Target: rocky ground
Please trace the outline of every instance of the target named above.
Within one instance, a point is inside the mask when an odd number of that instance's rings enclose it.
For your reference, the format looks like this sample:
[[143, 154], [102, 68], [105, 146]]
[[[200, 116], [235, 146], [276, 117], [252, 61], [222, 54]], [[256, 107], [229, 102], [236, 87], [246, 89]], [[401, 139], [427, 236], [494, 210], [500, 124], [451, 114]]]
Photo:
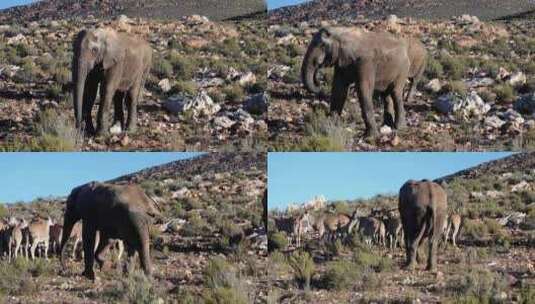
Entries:
[[[198, 303], [264, 303], [267, 295], [266, 238], [263, 229], [261, 196], [266, 184], [266, 154], [221, 154], [204, 155], [190, 160], [180, 161], [145, 170], [113, 180], [114, 183], [135, 182], [141, 185], [149, 195], [155, 199], [163, 209], [164, 221], [155, 225], [151, 230], [152, 240], [151, 252], [155, 269], [153, 279], [148, 280], [138, 273], [125, 277], [112, 252], [107, 256], [116, 263], [110, 272], [97, 271], [98, 280], [93, 283], [81, 277], [83, 262], [78, 259], [69, 261], [67, 270], [61, 270], [57, 257], [51, 257], [49, 262], [39, 259], [35, 262], [27, 262], [21, 259], [13, 263], [0, 260], [0, 300], [4, 303]], [[64, 198], [52, 199], [39, 199], [29, 204], [13, 204], [1, 209], [2, 214], [28, 217], [32, 214], [50, 216], [57, 221], [61, 221]]]
[[[465, 15], [445, 21], [424, 21], [419, 19], [390, 16], [383, 20], [355, 19], [349, 22], [333, 19], [320, 21], [313, 18], [311, 22], [283, 22], [279, 19], [271, 20], [268, 30], [273, 46], [270, 51], [275, 59], [268, 71], [269, 91], [273, 99], [269, 111], [269, 123], [273, 150], [382, 150], [422, 150], [441, 151], [464, 150], [532, 150], [535, 136], [535, 104], [533, 100], [535, 67], [533, 63], [533, 22], [527, 19], [499, 22], [482, 22], [476, 17]], [[364, 128], [354, 90], [350, 90], [350, 98], [341, 119], [328, 118], [323, 114], [328, 108], [332, 70], [325, 70], [323, 95], [318, 96], [308, 93], [301, 84], [300, 69], [303, 57], [312, 35], [320, 26], [327, 25], [350, 25], [378, 31], [387, 30], [397, 35], [418, 37], [425, 45], [430, 55], [424, 79], [420, 82], [415, 99], [405, 104], [409, 126], [406, 131], [396, 132], [386, 127], [381, 129], [381, 137], [373, 142], [363, 140]], [[376, 121], [381, 122], [382, 105], [376, 102]]]
[[[263, 52], [266, 48], [266, 36], [265, 23], [258, 20], [235, 22], [214, 22], [198, 15], [184, 18], [174, 22], [134, 20], [121, 16], [111, 22], [89, 17], [82, 21], [66, 20], [0, 24], [0, 150], [154, 150], [237, 151], [266, 150], [268, 133], [266, 123], [268, 98], [264, 93], [266, 86], [267, 61]], [[135, 134], [125, 134], [114, 128], [111, 135], [101, 138], [84, 138], [73, 127], [71, 66], [73, 36], [83, 28], [91, 27], [97, 24], [136, 34], [150, 42], [154, 50], [153, 68], [139, 105], [139, 127]]]
[[[533, 153], [514, 155], [504, 159], [486, 163], [440, 179], [448, 193], [448, 206], [451, 212], [459, 212], [463, 217], [458, 244], [460, 248], [454, 248], [451, 244], [439, 250], [439, 260], [437, 272], [426, 272], [422, 263], [414, 272], [403, 270], [404, 252], [399, 248], [392, 250], [378, 246], [368, 247], [355, 235], [345, 242], [327, 243], [320, 241], [315, 233], [309, 234], [301, 250], [292, 245], [287, 246], [286, 237], [280, 238], [270, 225], [270, 254], [268, 260], [271, 284], [270, 299], [283, 303], [486, 303], [533, 303], [535, 293], [535, 172], [529, 164], [533, 162]], [[370, 213], [372, 209], [396, 209], [398, 197], [390, 195], [378, 195], [370, 199], [330, 202], [325, 208], [348, 214], [358, 208], [363, 215]], [[310, 289], [306, 291], [304, 279], [310, 277]], [[325, 212], [324, 208], [313, 212]], [[281, 216], [272, 212], [271, 216]]]

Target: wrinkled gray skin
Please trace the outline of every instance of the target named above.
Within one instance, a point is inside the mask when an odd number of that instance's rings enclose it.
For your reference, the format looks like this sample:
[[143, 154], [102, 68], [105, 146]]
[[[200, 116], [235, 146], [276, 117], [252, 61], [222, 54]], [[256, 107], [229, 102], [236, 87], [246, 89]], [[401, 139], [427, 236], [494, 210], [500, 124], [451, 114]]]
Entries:
[[[404, 98], [404, 102], [407, 102], [411, 100], [415, 93], [417, 84], [421, 79], [425, 71], [427, 60], [427, 52], [422, 42], [418, 38], [410, 37], [405, 39], [408, 45], [408, 53], [410, 64], [410, 66], [408, 78], [410, 82], [408, 89], [406, 90], [406, 94]], [[388, 95], [386, 99], [387, 105], [387, 111], [384, 115], [384, 120], [387, 125], [392, 126], [394, 118], [395, 113], [393, 99]]]
[[[61, 253], [60, 260], [63, 267], [65, 267], [64, 258], [66, 245], [75, 223], [82, 219], [82, 234], [85, 268], [83, 275], [90, 279], [95, 280], [95, 274], [93, 268], [95, 258], [101, 269], [107, 268], [105, 262], [105, 255], [110, 246], [113, 245], [112, 239], [122, 239], [127, 249], [129, 267], [133, 266], [132, 259], [136, 251], [138, 252], [141, 265], [147, 275], [151, 274], [149, 227], [151, 223], [151, 218], [160, 215], [155, 202], [146, 195], [141, 188], [135, 185], [117, 185], [95, 182], [91, 182], [73, 189], [67, 200], [63, 226], [64, 230], [62, 237], [60, 249]], [[97, 230], [101, 236], [95, 252], [95, 241]]]
[[[303, 83], [307, 90], [316, 94], [320, 92], [320, 82], [318, 78], [318, 73], [321, 68], [334, 66], [330, 111], [341, 114], [345, 103], [350, 85], [355, 84], [366, 128], [365, 137], [376, 137], [378, 133], [374, 115], [374, 111], [372, 99], [375, 91], [379, 92], [384, 100], [388, 96], [393, 99], [395, 112], [395, 128], [402, 129], [405, 125], [405, 114], [403, 106], [403, 91], [409, 72], [408, 46], [404, 39], [398, 39], [388, 33], [367, 32], [358, 28], [344, 27], [323, 27], [313, 37], [303, 61], [301, 75]], [[389, 104], [384, 101], [385, 113]]]
[[[149, 44], [142, 40], [124, 33], [119, 33], [107, 28], [101, 28], [93, 30], [82, 30], [76, 37], [73, 44], [74, 53], [72, 70], [74, 86], [73, 98], [76, 127], [82, 129], [82, 119], [85, 123], [85, 131], [90, 134], [95, 134], [91, 113], [99, 86], [101, 98], [97, 119], [97, 134], [102, 135], [108, 132], [110, 128], [108, 114], [113, 99], [115, 109], [114, 124], [120, 123], [121, 127], [129, 132], [135, 131], [137, 122], [137, 106], [145, 80], [150, 70], [152, 58], [152, 50]], [[128, 114], [125, 127], [123, 108], [123, 101], [125, 101]]]
[[419, 181], [409, 180], [401, 187], [399, 195], [399, 209], [404, 232], [407, 261], [406, 267], [410, 270], [415, 269], [418, 249], [427, 237], [429, 240], [429, 249], [427, 265], [427, 269], [432, 271], [436, 269], [437, 259], [437, 247], [443, 233], [443, 229], [447, 214], [447, 197], [446, 193], [442, 187], [436, 183], [426, 180]]

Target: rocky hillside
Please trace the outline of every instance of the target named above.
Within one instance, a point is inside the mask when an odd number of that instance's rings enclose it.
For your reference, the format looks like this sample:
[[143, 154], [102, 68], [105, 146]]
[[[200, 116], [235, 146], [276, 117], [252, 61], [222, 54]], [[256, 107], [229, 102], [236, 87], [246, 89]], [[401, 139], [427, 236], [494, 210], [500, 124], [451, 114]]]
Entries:
[[[29, 263], [22, 259], [16, 262], [0, 261], [0, 303], [27, 303], [39, 301], [79, 303], [138, 302], [142, 299], [151, 303], [265, 303], [266, 294], [265, 277], [267, 271], [263, 257], [268, 249], [263, 226], [261, 196], [266, 186], [266, 154], [233, 154], [217, 153], [203, 155], [187, 160], [182, 160], [143, 170], [112, 180], [113, 183], [136, 182], [159, 204], [164, 216], [163, 222], [157, 223], [151, 230], [152, 253], [155, 270], [154, 279], [148, 280], [140, 276], [123, 276], [119, 262], [110, 272], [96, 272], [102, 280], [92, 283], [80, 277], [83, 263], [80, 259], [70, 261], [68, 272], [61, 272], [58, 260], [52, 256], [49, 263], [42, 260]], [[34, 214], [50, 216], [61, 223], [64, 198], [51, 199], [43, 198], [30, 203], [18, 203], [1, 209], [2, 214], [28, 218]]]
[[[535, 46], [533, 21], [525, 19], [485, 22], [474, 16], [464, 15], [446, 20], [425, 20], [413, 18], [401, 18], [393, 15], [381, 20], [374, 21], [334, 19], [321, 21], [271, 23], [268, 31], [273, 42], [269, 51], [275, 59], [268, 70], [269, 88], [272, 100], [269, 110], [269, 123], [273, 150], [339, 151], [350, 150], [396, 150], [469, 151], [492, 150], [532, 150], [535, 136], [535, 97], [535, 66], [532, 62]], [[380, 128], [380, 137], [376, 140], [366, 140], [363, 136], [364, 127], [355, 89], [350, 89], [344, 111], [339, 119], [325, 116], [328, 110], [333, 69], [323, 69], [322, 84], [322, 94], [312, 94], [305, 90], [300, 75], [303, 58], [312, 36], [324, 24], [336, 26], [354, 26], [373, 31], [388, 31], [399, 37], [416, 37], [422, 41], [429, 55], [424, 76], [417, 87], [418, 92], [411, 101], [404, 103], [409, 128], [398, 133], [386, 126]], [[383, 103], [377, 97], [374, 108], [378, 124], [382, 124]]]
[[506, 1], [494, 0], [462, 0], [458, 1], [438, 0], [316, 0], [297, 5], [280, 8], [269, 12], [269, 21], [273, 24], [291, 22], [314, 21], [336, 19], [342, 19], [349, 20], [361, 18], [370, 19], [381, 19], [391, 14], [399, 16], [428, 19], [449, 19], [453, 16], [459, 16], [463, 14], [475, 15], [484, 20], [490, 20], [511, 17], [535, 10], [535, 2], [519, 0]]
[[[482, 164], [439, 179], [448, 193], [449, 213], [458, 212], [463, 216], [460, 233], [457, 239], [458, 248], [441, 243], [439, 247], [438, 268], [435, 272], [425, 271], [422, 263], [413, 271], [404, 270], [405, 254], [403, 248], [387, 248], [381, 244], [365, 245], [361, 236], [355, 233], [348, 238], [331, 242], [319, 239], [316, 233], [304, 234], [301, 248], [289, 243], [284, 232], [276, 232], [274, 221], [270, 221], [270, 277], [273, 283], [271, 294], [279, 303], [308, 303], [311, 298], [317, 303], [343, 303], [348, 302], [381, 303], [532, 303], [535, 293], [535, 269], [533, 264], [535, 251], [535, 155], [531, 153], [522, 153]], [[324, 208], [313, 212], [314, 217], [329, 212], [352, 214], [357, 208], [364, 216], [376, 211], [397, 209], [398, 199], [396, 195], [378, 195], [374, 198], [331, 202]], [[271, 212], [271, 217], [288, 216], [279, 212]], [[305, 282], [310, 281], [310, 287], [306, 291]], [[426, 242], [422, 247], [427, 249]], [[294, 211], [294, 215], [302, 211]]]
[[150, 1], [130, 0], [91, 0], [87, 1], [71, 0], [43, 0], [33, 4], [16, 7], [0, 11], [0, 23], [28, 22], [46, 19], [53, 20], [60, 20], [72, 18], [85, 18], [89, 16], [104, 17], [111, 17], [123, 14], [134, 17], [161, 19], [178, 19], [184, 16], [196, 14], [203, 15], [215, 20], [231, 19], [240, 17], [265, 15], [267, 8], [265, 0], [183, 0], [179, 1], [163, 0]]
[[[265, 150], [268, 132], [266, 123], [268, 98], [264, 93], [267, 83], [267, 59], [263, 52], [267, 48], [265, 22], [257, 19], [237, 22], [217, 22], [198, 15], [189, 16], [173, 21], [134, 20], [123, 15], [116, 19], [88, 17], [82, 20], [39, 20], [32, 22], [0, 25], [0, 122], [0, 150], [20, 151], [25, 150], [107, 150], [238, 151]], [[154, 51], [152, 72], [148, 79], [138, 107], [138, 132], [127, 134], [116, 129], [110, 135], [97, 138], [85, 137], [73, 128], [72, 90], [71, 67], [73, 53], [72, 44], [73, 37], [82, 29], [96, 26], [107, 26], [142, 37], [149, 41]], [[92, 115], [96, 122], [97, 104]]]

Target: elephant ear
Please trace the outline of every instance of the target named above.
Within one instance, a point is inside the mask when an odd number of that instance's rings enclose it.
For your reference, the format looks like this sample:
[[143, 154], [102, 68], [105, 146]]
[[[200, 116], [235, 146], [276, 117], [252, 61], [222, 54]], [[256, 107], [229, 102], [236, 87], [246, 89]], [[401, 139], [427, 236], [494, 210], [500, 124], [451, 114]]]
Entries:
[[125, 51], [120, 42], [119, 43], [119, 38], [116, 32], [112, 30], [102, 30], [102, 34], [104, 49], [103, 58], [103, 66], [104, 70], [109, 69], [115, 65], [123, 59], [125, 55]]
[[341, 67], [345, 67], [349, 65], [354, 61], [353, 56], [351, 56], [351, 46], [347, 43], [345, 41], [343, 36], [346, 34], [346, 31], [339, 29], [326, 28], [322, 28], [320, 31], [322, 41], [326, 48], [326, 53], [331, 57], [330, 61], [337, 66]]

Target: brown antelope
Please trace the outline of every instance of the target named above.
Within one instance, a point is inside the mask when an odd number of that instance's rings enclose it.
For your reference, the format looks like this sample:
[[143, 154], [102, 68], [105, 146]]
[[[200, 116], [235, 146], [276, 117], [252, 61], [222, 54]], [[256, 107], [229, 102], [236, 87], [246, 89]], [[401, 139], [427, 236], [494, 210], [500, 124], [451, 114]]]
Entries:
[[343, 234], [347, 227], [351, 221], [351, 217], [345, 214], [327, 214], [329, 215], [324, 215], [319, 218], [319, 222], [317, 225], [320, 237], [321, 238], [325, 237], [326, 241], [333, 241], [337, 238], [338, 234]]
[[8, 261], [9, 261], [13, 258], [18, 258], [19, 249], [21, 252], [21, 254], [26, 255], [26, 251], [23, 252], [24, 247], [20, 247], [23, 239], [23, 235], [22, 231], [28, 225], [24, 219], [16, 219], [12, 217], [9, 221], [7, 226], [4, 229], [2, 235], [2, 243], [6, 246], [5, 250], [7, 251]]
[[444, 244], [446, 245], [450, 234], [450, 230], [452, 232], [451, 239], [453, 244], [456, 249], [457, 246], [456, 241], [459, 230], [461, 225], [462, 219], [461, 215], [456, 213], [454, 213], [449, 216], [447, 220], [447, 223], [444, 234]]
[[400, 247], [403, 240], [403, 233], [401, 220], [399, 216], [397, 216], [395, 212], [392, 210], [388, 212], [386, 217], [384, 221], [386, 230], [386, 237], [388, 241], [388, 245], [391, 250], [397, 247], [399, 242]]
[[295, 218], [293, 222], [293, 232], [296, 242], [296, 246], [299, 247], [301, 246], [301, 237], [310, 230], [312, 225], [311, 222], [311, 217], [307, 210], [303, 215], [300, 215]]
[[[381, 225], [382, 221], [374, 217], [370, 216], [368, 217], [364, 217], [360, 219], [359, 228], [359, 232], [364, 238], [365, 243], [371, 246], [372, 242], [380, 243], [380, 240], [382, 234], [384, 236], [384, 228], [383, 230], [380, 228], [383, 227], [383, 229], [385, 224]], [[380, 232], [382, 230], [383, 234]]]
[[59, 224], [56, 223], [50, 227], [49, 239], [50, 241], [50, 248], [51, 252], [58, 254], [59, 254], [59, 250], [61, 241], [61, 238], [63, 230], [63, 226]]
[[44, 249], [44, 253], [45, 259], [48, 259], [48, 250], [50, 231], [50, 226], [54, 225], [50, 217], [46, 219], [37, 217], [33, 219], [28, 225], [28, 236], [27, 240], [31, 241], [30, 249], [31, 259], [35, 259], [35, 252], [39, 243], [43, 242], [45, 244]]

